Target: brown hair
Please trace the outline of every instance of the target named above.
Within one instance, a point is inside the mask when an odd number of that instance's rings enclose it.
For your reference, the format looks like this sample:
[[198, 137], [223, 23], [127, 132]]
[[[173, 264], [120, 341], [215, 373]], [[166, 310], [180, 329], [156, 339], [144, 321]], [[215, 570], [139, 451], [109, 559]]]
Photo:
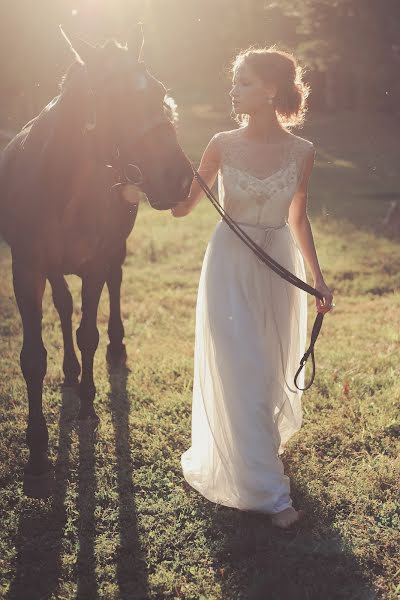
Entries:
[[[268, 48], [259, 48], [251, 47], [240, 52], [233, 61], [231, 70], [234, 74], [239, 65], [244, 61], [249, 65], [256, 75], [266, 83], [274, 83], [277, 87], [277, 92], [273, 102], [279, 122], [287, 128], [303, 125], [307, 109], [306, 100], [310, 92], [310, 87], [303, 82], [304, 69], [298, 64], [296, 59], [291, 53], [276, 49], [275, 45]], [[242, 125], [247, 122], [247, 116], [237, 115], [236, 120]]]

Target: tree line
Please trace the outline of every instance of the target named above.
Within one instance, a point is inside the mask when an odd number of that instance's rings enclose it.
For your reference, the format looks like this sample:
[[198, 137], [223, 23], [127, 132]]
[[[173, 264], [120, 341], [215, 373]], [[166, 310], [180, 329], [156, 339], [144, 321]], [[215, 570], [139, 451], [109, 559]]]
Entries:
[[66, 30], [95, 43], [114, 37], [124, 43], [129, 38], [132, 25], [140, 20], [144, 23], [145, 39], [144, 57], [153, 72], [188, 101], [218, 102], [229, 83], [229, 66], [237, 51], [250, 45], [269, 46], [276, 43], [282, 49], [294, 51], [308, 70], [306, 76], [312, 87], [310, 110], [370, 110], [397, 113], [400, 100], [400, 2], [396, 0], [284, 0], [275, 1], [251, 0], [164, 0], [77, 0], [75, 8], [69, 0], [41, 0], [39, 4], [28, 0], [17, 0], [13, 3], [2, 3], [0, 10], [0, 49], [1, 53], [0, 126], [11, 128], [30, 118], [57, 92], [56, 82], [61, 78], [72, 58], [57, 28], [61, 22]]

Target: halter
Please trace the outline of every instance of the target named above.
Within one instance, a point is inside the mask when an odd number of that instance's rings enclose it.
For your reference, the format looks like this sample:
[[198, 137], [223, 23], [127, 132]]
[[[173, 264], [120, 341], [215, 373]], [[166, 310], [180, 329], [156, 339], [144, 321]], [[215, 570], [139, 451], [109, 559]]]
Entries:
[[[142, 172], [138, 166], [124, 160], [121, 154], [120, 148], [118, 144], [115, 145], [115, 155], [119, 173], [119, 181], [113, 185], [111, 189], [128, 184], [139, 186], [143, 184], [144, 180]], [[135, 145], [149, 132], [164, 126], [173, 127], [173, 125], [164, 112], [163, 115], [158, 116], [145, 125], [142, 125], [139, 130], [135, 132], [133, 138]], [[137, 173], [139, 177], [137, 178], [132, 177], [132, 173], [129, 175], [129, 170]], [[167, 107], [166, 102], [163, 106]]]
[[[124, 158], [120, 148], [120, 145], [117, 141], [114, 146], [114, 155], [108, 166], [115, 168], [118, 174], [118, 181], [111, 186], [111, 190], [120, 188], [125, 185], [134, 185], [140, 187], [144, 182], [143, 174], [139, 166], [130, 162]], [[174, 127], [173, 124], [166, 114], [164, 110], [162, 114], [158, 115], [145, 124], [143, 124], [137, 129], [132, 137], [133, 145], [138, 144], [143, 137], [151, 131], [161, 127]], [[85, 131], [90, 132], [96, 130], [96, 112], [94, 107], [92, 119], [85, 124]], [[165, 109], [170, 109], [168, 105], [164, 100], [163, 105]], [[94, 92], [90, 89], [90, 93], [94, 99]], [[157, 203], [152, 205], [157, 207]]]

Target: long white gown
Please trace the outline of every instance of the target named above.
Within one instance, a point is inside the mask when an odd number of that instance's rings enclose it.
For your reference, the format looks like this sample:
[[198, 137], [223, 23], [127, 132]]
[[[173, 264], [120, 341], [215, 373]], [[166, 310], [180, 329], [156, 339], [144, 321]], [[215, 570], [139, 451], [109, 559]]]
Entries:
[[[292, 505], [289, 477], [285, 475], [281, 458], [286, 442], [300, 429], [302, 422], [301, 392], [294, 386], [293, 379], [305, 350], [307, 329], [307, 292], [292, 286], [260, 261], [221, 219], [215, 227], [205, 253], [199, 283], [196, 311], [191, 447], [180, 456], [183, 474], [188, 483], [210, 501], [230, 507], [274, 514]], [[219, 200], [231, 217], [273, 258], [305, 282], [306, 278], [303, 258], [287, 222], [289, 207], [302, 176], [306, 157], [315, 151], [312, 142], [292, 134], [282, 142], [269, 144], [246, 141], [241, 129], [220, 133], [215, 136], [221, 150], [222, 162], [218, 177]], [[298, 387], [304, 387], [304, 368], [298, 379]]]

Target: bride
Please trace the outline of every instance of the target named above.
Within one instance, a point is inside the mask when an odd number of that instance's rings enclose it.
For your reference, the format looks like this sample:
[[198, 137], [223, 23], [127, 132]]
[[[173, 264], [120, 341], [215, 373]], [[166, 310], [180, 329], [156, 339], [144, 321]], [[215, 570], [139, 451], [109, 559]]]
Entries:
[[[274, 525], [285, 529], [300, 519], [304, 511], [294, 509], [290, 491], [290, 482], [280, 457], [289, 438], [300, 429], [302, 422], [301, 391], [293, 386], [294, 375], [305, 350], [307, 327], [307, 295], [261, 263], [248, 247], [220, 220], [215, 227], [205, 253], [199, 283], [196, 310], [191, 446], [181, 457], [183, 475], [188, 483], [210, 501], [230, 507], [269, 514]], [[325, 313], [331, 310], [333, 295], [325, 283], [319, 264], [307, 211], [307, 191], [315, 153], [313, 143], [290, 132], [290, 127], [303, 124], [309, 88], [302, 82], [302, 70], [293, 55], [273, 48], [251, 49], [239, 53], [233, 64], [232, 102], [240, 127], [214, 135], [204, 152], [199, 169], [200, 174], [211, 188], [218, 174], [219, 200], [229, 215], [274, 259], [301, 279], [306, 280], [304, 258], [312, 274], [314, 287], [323, 295], [323, 300], [316, 299], [316, 310]], [[182, 217], [191, 212], [204, 194], [194, 179], [189, 196], [172, 209], [174, 217]], [[298, 387], [304, 387], [304, 369], [298, 379]]]

